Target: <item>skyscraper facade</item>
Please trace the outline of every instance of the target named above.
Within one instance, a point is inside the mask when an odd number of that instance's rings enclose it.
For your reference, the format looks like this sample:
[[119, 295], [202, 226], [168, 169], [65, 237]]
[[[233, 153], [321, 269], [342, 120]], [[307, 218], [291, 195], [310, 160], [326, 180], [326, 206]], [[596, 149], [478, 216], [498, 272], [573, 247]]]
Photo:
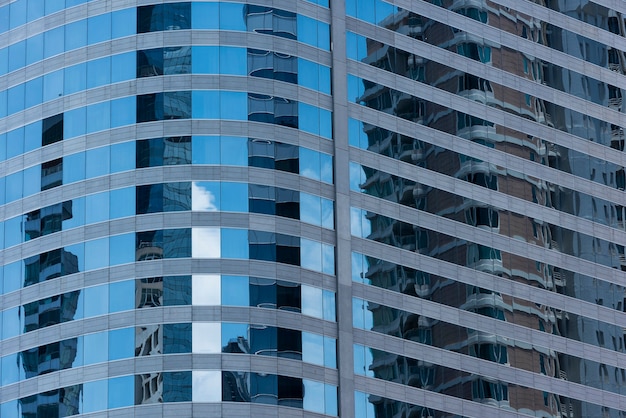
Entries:
[[246, 416], [396, 418], [457, 417], [625, 417], [626, 187], [622, 99], [626, 70], [626, 4], [618, 0], [390, 0], [273, 0], [173, 2], [102, 0], [0, 0], [0, 418], [56, 418], [76, 415], [142, 417], [242, 417]]

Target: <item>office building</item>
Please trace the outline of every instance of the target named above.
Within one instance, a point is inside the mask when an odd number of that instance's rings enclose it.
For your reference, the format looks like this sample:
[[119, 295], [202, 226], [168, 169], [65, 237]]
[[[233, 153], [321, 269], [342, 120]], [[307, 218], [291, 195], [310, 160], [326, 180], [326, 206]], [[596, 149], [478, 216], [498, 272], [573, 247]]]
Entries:
[[240, 416], [398, 418], [455, 417], [626, 417], [626, 307], [626, 186], [622, 97], [626, 71], [626, 4], [619, 0], [390, 0], [273, 0], [173, 2], [102, 0], [0, 0], [0, 418], [54, 418], [74, 415], [136, 417], [236, 417]]

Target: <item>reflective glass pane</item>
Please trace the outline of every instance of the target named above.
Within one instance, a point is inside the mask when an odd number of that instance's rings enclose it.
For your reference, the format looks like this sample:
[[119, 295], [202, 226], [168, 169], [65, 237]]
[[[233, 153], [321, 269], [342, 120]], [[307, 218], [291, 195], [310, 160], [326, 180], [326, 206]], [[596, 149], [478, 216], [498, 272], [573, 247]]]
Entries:
[[323, 414], [325, 412], [324, 393], [324, 384], [321, 382], [312, 381], [303, 379], [302, 382], [304, 386], [304, 390], [303, 409]]
[[[75, 137], [80, 135], [84, 135], [86, 130], [86, 108], [84, 107], [71, 110], [64, 113], [64, 132], [63, 137], [66, 139]], [[44, 80], [44, 89], [45, 87], [45, 78]]]
[[[0, 75], [5, 75], [8, 71], [8, 48], [4, 47], [6, 48], [0, 48]], [[43, 48], [42, 46], [42, 50], [43, 52]], [[1, 117], [2, 113], [0, 113]], [[1, 15], [0, 18], [1, 20]]]
[[316, 271], [322, 271], [322, 247], [321, 243], [314, 241], [302, 238], [301, 241], [301, 267], [309, 269]]
[[135, 78], [136, 72], [136, 68], [135, 53], [130, 52], [122, 54], [114, 55], [111, 58], [111, 82], [113, 83], [128, 80]]
[[[135, 168], [135, 144], [133, 141], [121, 143], [111, 145], [111, 154], [112, 158], [111, 161], [110, 172], [113, 173], [130, 170]], [[134, 115], [134, 106], [133, 108], [131, 115]], [[134, 99], [132, 104], [134, 105]]]
[[220, 402], [222, 399], [222, 372], [218, 371], [203, 371], [196, 370], [192, 371], [192, 387], [192, 398], [193, 402]]
[[192, 59], [191, 54], [192, 48], [189, 46], [183, 46], [179, 47], [170, 47], [164, 48], [162, 52], [163, 56], [163, 75], [183, 74], [187, 74], [191, 73], [192, 67], [191, 68]]
[[192, 353], [221, 353], [221, 323], [195, 322], [192, 325]]
[[86, 89], [87, 71], [87, 63], [81, 63], [66, 68], [64, 74], [64, 92], [66, 95], [81, 91]]
[[109, 219], [109, 192], [103, 192], [102, 193], [94, 194], [86, 196], [86, 222], [87, 224], [105, 221]]
[[247, 93], [241, 92], [220, 91], [220, 119], [243, 120], [248, 120], [248, 112], [247, 108], [248, 98]]
[[[192, 64], [192, 72], [195, 74], [218, 74], [220, 70], [219, 65], [219, 46], [192, 46], [192, 53], [193, 57]], [[194, 3], [193, 6], [208, 5], [213, 5], [216, 9], [218, 5], [217, 3]]]
[[220, 305], [221, 301], [221, 279], [220, 275], [192, 275], [192, 305]]
[[84, 350], [84, 364], [86, 365], [104, 362], [108, 361], [108, 331], [89, 334], [83, 336]]
[[105, 41], [111, 39], [111, 13], [106, 13], [100, 15], [89, 18], [88, 21], [87, 41], [89, 45]]
[[44, 33], [44, 57], [48, 58], [53, 56], [64, 52], [64, 25], [54, 29], [48, 30]]
[[19, 84], [15, 86], [8, 89], [8, 96], [9, 98], [7, 111], [9, 115], [15, 113], [22, 111], [25, 107], [25, 84]]
[[221, 137], [221, 164], [226, 165], [247, 166], [248, 161], [247, 146], [248, 138], [234, 137]]
[[312, 316], [318, 318], [323, 318], [322, 290], [322, 289], [306, 285], [301, 285], [302, 303], [302, 314]]
[[194, 136], [192, 139], [192, 160], [193, 164], [220, 164], [220, 137], [210, 136]]
[[240, 183], [222, 182], [221, 187], [220, 210], [224, 211], [243, 212], [248, 212], [248, 185], [245, 183]]
[[[83, 399], [83, 413], [85, 413], [103, 410], [107, 408], [108, 398], [108, 380], [95, 381], [87, 382], [83, 384], [83, 391], [82, 395]], [[94, 349], [98, 349], [94, 347]]]
[[24, 182], [23, 193], [24, 197], [32, 195], [41, 191], [42, 171], [40, 166], [36, 166], [25, 169], [23, 172], [24, 174]]
[[24, 219], [20, 216], [4, 221], [4, 235], [5, 248], [22, 243], [24, 239], [23, 226]]
[[[135, 280], [127, 280], [125, 281], [117, 282], [109, 284], [109, 312], [111, 313], [133, 309], [135, 306]], [[134, 337], [129, 340], [134, 341]]]
[[306, 332], [302, 332], [302, 361], [323, 366], [324, 364], [324, 338], [322, 335], [314, 334]]
[[[135, 352], [135, 328], [125, 328], [121, 329], [117, 329], [109, 331], [109, 341], [108, 339], [109, 360], [115, 360], [133, 357]], [[133, 283], [129, 281], [128, 283]]]
[[27, 0], [17, 0], [9, 4], [10, 28], [12, 29], [22, 25], [26, 23], [27, 13]]
[[207, 3], [203, 2], [194, 2], [192, 5], [192, 29], [219, 29], [219, 8], [220, 4], [216, 2], [211, 2]]
[[107, 284], [90, 287], [83, 289], [84, 307], [84, 315], [86, 318], [101, 315], [108, 313], [109, 287]]
[[78, 21], [67, 24], [65, 28], [65, 50], [68, 51], [82, 47], [87, 44], [87, 37], [85, 37], [85, 33], [87, 33], [87, 19], [83, 19]]
[[219, 258], [221, 250], [220, 239], [220, 228], [199, 228], [192, 228], [192, 257], [203, 258]]
[[62, 209], [63, 213], [62, 220], [62, 230], [67, 230], [75, 227], [84, 225], [85, 221], [85, 198], [79, 198], [70, 201], [64, 202]]
[[137, 16], [137, 9], [134, 7], [116, 11], [111, 14], [112, 18], [112, 37], [113, 39], [136, 34]]
[[[43, 32], [38, 35], [32, 36], [26, 40], [26, 65], [29, 65], [35, 62], [43, 60]], [[0, 59], [2, 59], [1, 54], [0, 52]]]
[[192, 93], [192, 118], [219, 119], [219, 91], [198, 91], [194, 90]]
[[[41, 164], [40, 176], [41, 178], [41, 191], [47, 190], [52, 188], [57, 187], [63, 184], [63, 159], [57, 159], [55, 160], [47, 161]], [[85, 175], [78, 170], [77, 169], [77, 174]], [[69, 158], [68, 161], [79, 161]]]
[[26, 62], [26, 41], [21, 41], [8, 46], [8, 56], [9, 60], [8, 65], [8, 73], [24, 66]]
[[250, 345], [249, 336], [249, 324], [233, 323], [222, 323], [221, 345], [223, 353], [245, 353], [245, 349], [242, 351], [240, 344], [246, 345]]
[[105, 267], [108, 265], [109, 255], [109, 251], [108, 238], [103, 238], [85, 242], [85, 270], [91, 270]]
[[116, 408], [132, 406], [134, 403], [134, 398], [135, 376], [126, 376], [108, 379], [108, 408]]
[[219, 8], [219, 28], [223, 30], [246, 31], [246, 23], [244, 20], [245, 13], [244, 12], [244, 5], [235, 3], [220, 3]]
[[216, 211], [220, 210], [220, 182], [192, 182], [192, 210], [197, 211]]
[[129, 125], [135, 123], [136, 107], [136, 100], [133, 96], [110, 101], [110, 127], [112, 128]]
[[247, 64], [247, 49], [239, 47], [219, 46], [219, 74], [242, 75], [247, 75], [248, 71]]
[[22, 198], [23, 180], [23, 172], [18, 172], [13, 174], [6, 176], [5, 202], [11, 202]]
[[248, 236], [248, 230], [242, 229], [221, 229], [221, 241], [222, 245], [221, 250], [221, 256], [224, 258], [248, 259], [249, 255]]
[[131, 233], [118, 235], [109, 237], [109, 249], [110, 265], [117, 265], [134, 262], [135, 254], [134, 248], [135, 242], [135, 236]]
[[[100, 176], [105, 175], [109, 173], [110, 159], [110, 148], [107, 146], [103, 147], [87, 150], [85, 154], [86, 162], [86, 178], [91, 178]], [[88, 116], [89, 118], [89, 111]]]
[[115, 219], [135, 215], [135, 192], [134, 188], [130, 187], [128, 188], [118, 189], [110, 191], [110, 206], [109, 213], [110, 219]]
[[105, 57], [100, 59], [92, 60], [87, 62], [87, 88], [92, 88], [105, 85], [111, 83], [111, 57]]
[[23, 327], [23, 320], [24, 314], [20, 307], [16, 307], [7, 309], [2, 312], [2, 339], [10, 338], [18, 335], [22, 333]]
[[249, 306], [249, 280], [247, 276], [229, 276], [223, 275], [221, 281], [222, 305], [241, 306]]

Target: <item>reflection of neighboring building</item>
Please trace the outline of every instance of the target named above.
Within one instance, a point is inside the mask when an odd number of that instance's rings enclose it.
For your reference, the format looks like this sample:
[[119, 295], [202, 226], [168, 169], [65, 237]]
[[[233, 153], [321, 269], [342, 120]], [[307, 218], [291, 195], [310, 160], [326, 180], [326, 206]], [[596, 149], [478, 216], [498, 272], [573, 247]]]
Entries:
[[[20, 352], [25, 379], [74, 367], [78, 349], [78, 338], [72, 338]], [[80, 291], [74, 291], [33, 302], [24, 305], [24, 332], [70, 321], [76, 317]], [[23, 416], [70, 416], [78, 413], [82, 394], [82, 385], [75, 385], [20, 400]], [[28, 259], [25, 266], [27, 285], [36, 283], [79, 272], [78, 257], [62, 248]], [[72, 202], [68, 201], [30, 213], [24, 219], [24, 233], [31, 239], [60, 230], [62, 221], [72, 218]]]
[[[609, 284], [580, 289], [582, 283], [591, 283], [591, 278], [577, 280], [578, 274], [527, 260], [518, 254], [502, 254], [500, 250], [469, 242], [428, 229], [369, 213], [367, 219], [372, 227], [368, 238], [508, 279], [586, 299], [605, 293], [604, 300], [622, 299], [621, 293], [609, 291]], [[595, 344], [597, 331], [621, 339], [622, 331], [615, 328], [598, 330], [597, 325], [587, 325], [587, 335], [582, 334], [587, 318], [578, 318], [579, 326], [572, 326], [575, 319], [553, 309], [484, 289], [372, 259], [366, 276], [372, 284], [501, 320]], [[434, 318], [405, 313], [396, 318], [386, 307], [370, 303], [374, 321], [374, 330], [544, 375], [567, 379], [602, 388], [596, 366], [585, 366], [583, 360], [538, 347], [524, 347], [510, 339], [449, 324]], [[564, 250], [563, 246], [569, 246], [569, 252], [586, 259], [584, 249], [577, 253], [569, 244], [589, 238], [539, 222], [529, 215], [525, 217], [476, 201], [366, 168], [366, 180], [361, 186], [365, 193], [543, 247]], [[536, 158], [549, 165], [569, 164], [566, 150], [560, 150], [546, 141], [369, 81], [364, 81], [363, 95], [357, 100], [368, 107], [407, 119], [494, 149], [525, 158]], [[567, 416], [570, 409], [580, 415], [576, 400], [494, 380], [374, 350], [372, 367], [375, 375], [409, 385], [520, 411], [532, 411], [543, 416]], [[512, 87], [494, 84], [480, 77], [368, 39], [366, 63], [493, 107], [499, 108], [533, 121], [570, 131], [568, 121], [576, 116], [561, 115], [542, 100], [523, 93]], [[441, 148], [419, 140], [365, 124], [364, 128], [371, 151], [470, 182], [475, 185], [524, 199], [532, 195], [536, 203], [551, 206], [565, 191], [543, 180], [531, 177]], [[528, 68], [550, 70], [553, 65], [401, 9], [381, 21], [380, 25], [489, 65], [505, 63], [507, 71], [517, 76], [541, 83], [544, 75]], [[515, 19], [509, 19], [500, 6], [484, 0], [469, 2], [443, 2], [443, 6], [484, 23], [495, 21], [501, 30], [540, 38], [547, 28], [538, 25], [536, 19], [517, 13]], [[605, 260], [591, 259], [607, 265], [616, 265], [607, 248]], [[391, 401], [371, 396], [370, 403]], [[582, 197], [562, 195], [560, 199], [578, 199]], [[592, 248], [591, 241], [582, 248]]]

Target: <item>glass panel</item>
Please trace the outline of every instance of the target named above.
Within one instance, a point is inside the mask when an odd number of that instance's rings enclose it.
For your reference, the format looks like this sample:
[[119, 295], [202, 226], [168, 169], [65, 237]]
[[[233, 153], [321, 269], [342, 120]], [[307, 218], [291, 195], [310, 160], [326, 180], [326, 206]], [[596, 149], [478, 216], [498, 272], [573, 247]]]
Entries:
[[111, 378], [108, 382], [108, 408], [114, 408], [126, 407], [134, 405], [134, 390], [135, 376], [122, 376], [124, 377]]
[[241, 306], [249, 306], [249, 280], [247, 276], [229, 276], [223, 275], [221, 281], [221, 295], [222, 305]]
[[192, 353], [221, 353], [221, 323], [195, 322], [192, 325]]
[[[86, 178], [91, 178], [100, 176], [105, 175], [109, 173], [110, 159], [110, 147], [102, 147], [98, 148], [92, 149], [86, 151]], [[90, 117], [88, 111], [88, 118]]]
[[86, 109], [87, 108], [83, 107], [68, 111], [64, 113], [64, 128], [63, 139], [72, 138], [81, 135], [85, 134], [86, 126]]
[[128, 234], [117, 235], [109, 237], [109, 243], [110, 265], [118, 265], [133, 262], [135, 257], [134, 248], [135, 242], [135, 237], [133, 233], [126, 233]]
[[98, 59], [92, 60], [87, 62], [87, 88], [92, 88], [110, 84], [111, 80], [111, 57], [106, 57]]
[[[110, 361], [121, 359], [134, 357], [135, 351], [135, 328], [123, 328], [109, 331], [108, 345], [109, 357]], [[131, 281], [126, 283], [132, 283]]]
[[83, 400], [83, 413], [86, 413], [103, 410], [107, 408], [108, 398], [108, 380], [100, 380], [98, 381], [93, 381], [84, 383], [82, 396]]
[[192, 305], [220, 305], [221, 301], [221, 279], [220, 275], [212, 275], [192, 275]]
[[82, 47], [87, 45], [87, 37], [85, 37], [85, 33], [87, 33], [87, 20], [83, 19], [75, 22], [70, 23], [66, 25], [65, 34], [65, 50], [68, 51]]
[[222, 323], [222, 331], [221, 338], [222, 352], [227, 353], [239, 353], [248, 354], [250, 344], [249, 337], [249, 324], [233, 323]]
[[83, 336], [84, 348], [84, 364], [86, 365], [104, 362], [108, 361], [108, 331], [89, 334]]
[[109, 299], [109, 286], [106, 284], [90, 287], [83, 289], [84, 307], [84, 314], [85, 318], [107, 314], [109, 305], [108, 301]]
[[59, 114], [54, 116], [49, 117], [43, 120], [42, 125], [41, 142], [41, 146], [45, 146], [62, 140], [63, 138], [63, 114]]
[[110, 204], [109, 213], [110, 219], [120, 218], [135, 215], [135, 192], [134, 188], [130, 187], [128, 188], [112, 190], [109, 197]]
[[21, 41], [8, 46], [8, 55], [9, 59], [8, 66], [8, 73], [24, 66], [26, 61], [26, 41]]
[[137, 27], [137, 9], [134, 7], [112, 12], [111, 14], [112, 18], [112, 38], [114, 39], [139, 33], [136, 29]]
[[86, 196], [86, 222], [87, 224], [105, 221], [109, 219], [109, 192], [103, 192], [102, 193], [94, 194]]
[[43, 77], [38, 77], [29, 81], [24, 84], [24, 91], [25, 95], [24, 110], [42, 103], [43, 95]]
[[88, 27], [87, 36], [88, 44], [91, 45], [111, 39], [111, 13], [106, 13], [100, 15], [89, 18], [87, 23]]
[[219, 29], [219, 8], [220, 4], [216, 2], [205, 3], [193, 2], [191, 6], [192, 8], [192, 27], [195, 29]]
[[220, 208], [220, 182], [192, 182], [192, 210], [199, 211], [218, 211]]
[[131, 52], [115, 55], [111, 57], [111, 81], [112, 83], [128, 80], [135, 78], [136, 74], [136, 65], [135, 54]]
[[[111, 145], [111, 154], [113, 157], [111, 160], [110, 172], [113, 173], [130, 170], [135, 168], [135, 144], [132, 140], [131, 142], [127, 142]], [[134, 107], [131, 114], [129, 115], [134, 115]], [[115, 109], [115, 108], [112, 102], [112, 108]], [[132, 104], [134, 106], [134, 99]]]
[[192, 228], [192, 257], [197, 258], [219, 258], [221, 253], [220, 236], [220, 228], [199, 228]]
[[109, 251], [108, 238], [103, 238], [85, 242], [85, 269], [90, 270], [107, 267], [109, 258]]
[[44, 32], [44, 58], [48, 58], [53, 56], [64, 52], [64, 26], [53, 29]]
[[194, 370], [192, 373], [193, 384], [192, 382], [192, 398], [193, 402], [220, 402], [222, 399], [222, 372], [218, 371], [204, 371]]
[[324, 338], [322, 335], [314, 334], [306, 332], [302, 332], [302, 361], [323, 366], [324, 364]]
[[[133, 96], [114, 100], [107, 104], [110, 104], [110, 127], [112, 128], [129, 125], [135, 123], [136, 107], [136, 100]], [[107, 113], [109, 109], [104, 109]]]

